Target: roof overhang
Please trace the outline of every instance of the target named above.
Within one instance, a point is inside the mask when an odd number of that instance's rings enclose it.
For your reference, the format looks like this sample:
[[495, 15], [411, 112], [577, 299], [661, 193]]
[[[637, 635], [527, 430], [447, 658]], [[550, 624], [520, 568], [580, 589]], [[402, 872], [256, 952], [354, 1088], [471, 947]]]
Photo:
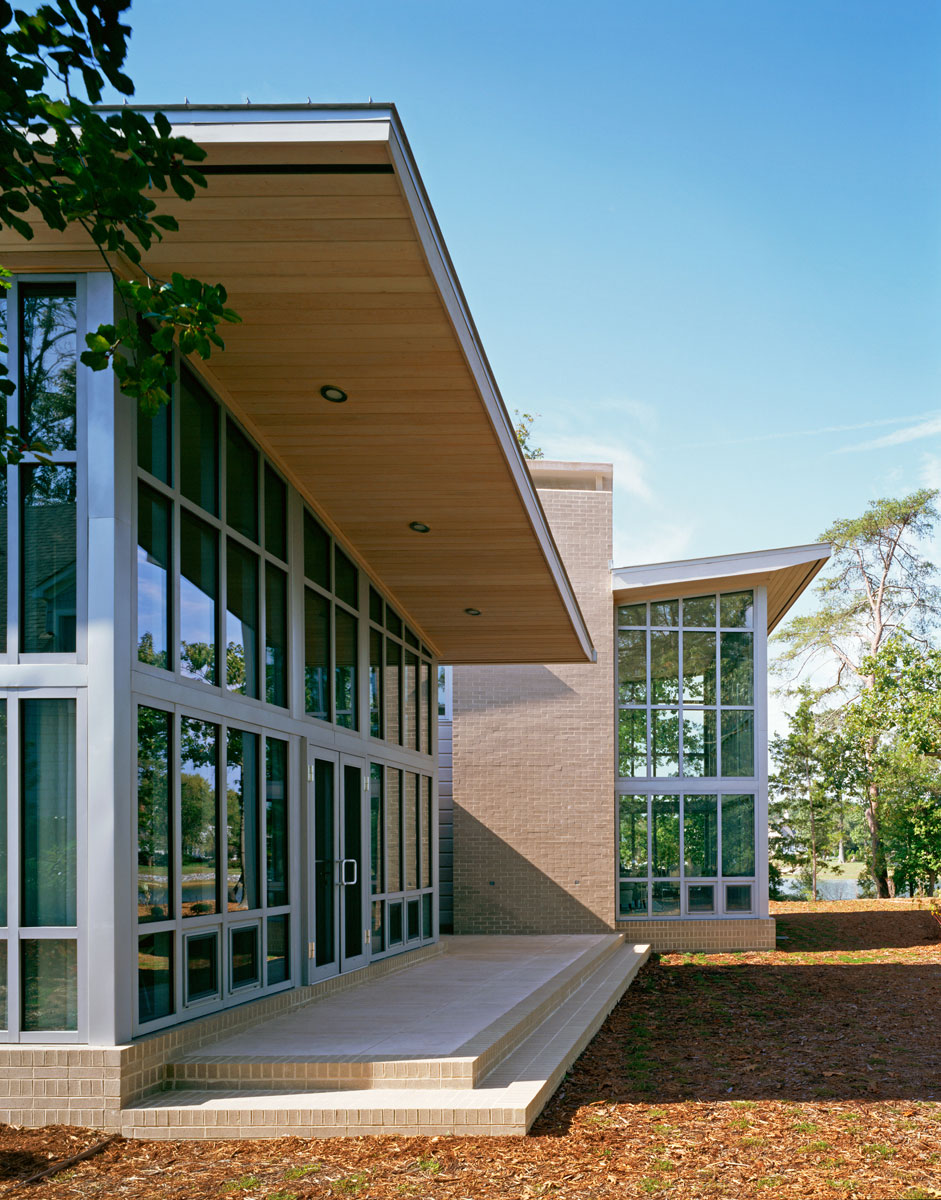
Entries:
[[[224, 285], [244, 324], [225, 328], [226, 350], [197, 368], [278, 465], [386, 588], [443, 660], [456, 663], [584, 661], [593, 657], [592, 643], [393, 105], [166, 106], [175, 130], [206, 147], [208, 188], [189, 203], [161, 195], [159, 208], [176, 216], [181, 227], [145, 255], [146, 268], [162, 279], [175, 270]], [[35, 240], [25, 244], [6, 231], [0, 237], [0, 262], [13, 271], [101, 270], [101, 260], [80, 229], [59, 236], [38, 225]], [[318, 392], [329, 383], [349, 393], [346, 404], [329, 403]], [[431, 527], [426, 535], [410, 530], [412, 520]], [[131, 264], [115, 263], [117, 269], [133, 275]]]
[[699, 590], [719, 591], [763, 587], [767, 589], [767, 632], [772, 631], [829, 559], [832, 550], [829, 542], [801, 546], [614, 569], [612, 573], [612, 585], [615, 602], [626, 603], [641, 599], [654, 599], [695, 594]]

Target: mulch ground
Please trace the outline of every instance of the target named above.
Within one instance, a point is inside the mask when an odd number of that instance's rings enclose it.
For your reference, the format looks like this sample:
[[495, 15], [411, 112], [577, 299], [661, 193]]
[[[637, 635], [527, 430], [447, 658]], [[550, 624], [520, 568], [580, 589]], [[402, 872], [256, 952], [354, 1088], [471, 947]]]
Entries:
[[932, 1200], [941, 1194], [941, 929], [924, 907], [903, 900], [775, 904], [779, 936], [775, 953], [663, 955], [647, 964], [526, 1138], [383, 1138], [185, 1143], [116, 1141], [100, 1154], [40, 1184], [19, 1185], [15, 1182], [100, 1140], [98, 1131], [60, 1127], [35, 1130], [0, 1126], [0, 1195], [27, 1195], [43, 1200], [98, 1196], [140, 1200], [240, 1200], [310, 1200], [358, 1195], [367, 1200], [528, 1200], [532, 1198], [714, 1197], [767, 1198], [859, 1197], [868, 1200]]

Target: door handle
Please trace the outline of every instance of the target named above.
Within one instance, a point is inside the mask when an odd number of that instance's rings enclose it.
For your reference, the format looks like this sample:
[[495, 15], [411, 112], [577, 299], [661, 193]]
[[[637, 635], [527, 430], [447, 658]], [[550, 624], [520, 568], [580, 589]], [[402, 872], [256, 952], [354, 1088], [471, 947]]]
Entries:
[[[353, 886], [357, 884], [358, 880], [358, 863], [356, 859], [350, 858], [342, 859], [341, 866], [341, 883], [345, 886]], [[352, 867], [352, 878], [348, 878], [348, 867]]]

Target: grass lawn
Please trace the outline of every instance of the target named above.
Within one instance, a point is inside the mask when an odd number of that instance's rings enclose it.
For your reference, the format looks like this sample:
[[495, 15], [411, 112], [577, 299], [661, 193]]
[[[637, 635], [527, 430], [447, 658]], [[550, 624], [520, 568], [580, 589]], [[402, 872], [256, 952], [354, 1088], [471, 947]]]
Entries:
[[[779, 949], [765, 953], [665, 955], [648, 963], [526, 1139], [390, 1138], [197, 1143], [120, 1142], [56, 1179], [27, 1189], [38, 1200], [90, 1197], [285, 1200], [362, 1196], [365, 1200], [529, 1200], [533, 1198], [711, 1197], [770, 1198], [858, 1197], [862, 1200], [928, 1200], [941, 1194], [941, 930], [925, 910], [906, 900], [777, 904]], [[22, 1178], [48, 1158], [64, 1158], [101, 1136], [94, 1131], [73, 1129], [21, 1130], [0, 1130], [0, 1181]]]

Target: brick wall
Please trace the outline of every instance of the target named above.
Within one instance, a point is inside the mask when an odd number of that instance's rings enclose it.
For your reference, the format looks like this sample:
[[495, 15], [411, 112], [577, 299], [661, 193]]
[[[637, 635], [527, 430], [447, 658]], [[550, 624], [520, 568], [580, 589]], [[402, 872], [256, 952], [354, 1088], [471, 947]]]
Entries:
[[[594, 932], [612, 927], [615, 915], [613, 624], [609, 569], [612, 521], [610, 468], [585, 479], [557, 464], [534, 464], [533, 472], [541, 500], [598, 653], [597, 664], [477, 667], [457, 667], [453, 673], [453, 884], [455, 933], [505, 934]], [[526, 621], [526, 595], [520, 592], [519, 621]]]

